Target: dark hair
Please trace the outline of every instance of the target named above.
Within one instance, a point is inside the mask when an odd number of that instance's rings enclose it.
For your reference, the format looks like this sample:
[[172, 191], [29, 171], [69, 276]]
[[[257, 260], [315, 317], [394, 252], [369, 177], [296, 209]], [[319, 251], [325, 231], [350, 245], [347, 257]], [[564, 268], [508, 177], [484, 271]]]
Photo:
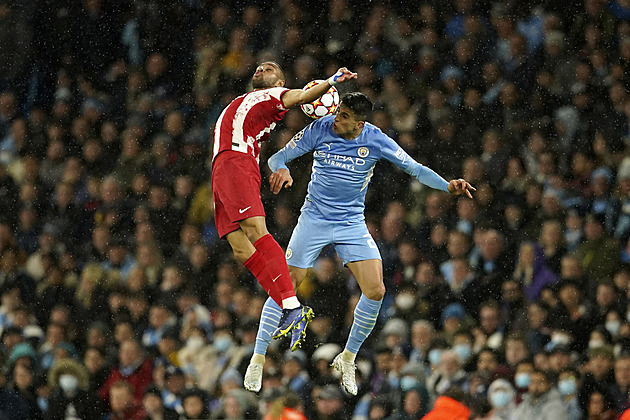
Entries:
[[352, 92], [343, 95], [341, 99], [341, 104], [347, 107], [354, 112], [357, 119], [363, 121], [367, 120], [372, 113], [373, 105], [371, 101], [365, 94], [358, 92]]
[[446, 397], [452, 398], [452, 399], [461, 403], [467, 407], [470, 403], [470, 399], [466, 393], [461, 387], [456, 386], [452, 386], [446, 390], [442, 395]]
[[527, 364], [532, 365], [533, 368], [534, 366], [534, 361], [532, 357], [530, 356], [529, 356], [516, 363], [516, 367], [517, 367], [522, 364]]
[[478, 362], [482, 353], [490, 353], [494, 358], [497, 363], [500, 364], [504, 361], [502, 356], [503, 356], [500, 352], [490, 347], [485, 347], [481, 348], [477, 354], [476, 362], [477, 361]]
[[290, 391], [285, 395], [284, 400], [284, 406], [290, 408], [295, 409], [299, 408], [302, 403], [301, 399], [298, 395], [291, 391]]
[[546, 380], [548, 384], [551, 384], [551, 380], [550, 376], [548, 372], [544, 370], [536, 368], [534, 368], [534, 370], [529, 374], [532, 375], [537, 374], [543, 376]]

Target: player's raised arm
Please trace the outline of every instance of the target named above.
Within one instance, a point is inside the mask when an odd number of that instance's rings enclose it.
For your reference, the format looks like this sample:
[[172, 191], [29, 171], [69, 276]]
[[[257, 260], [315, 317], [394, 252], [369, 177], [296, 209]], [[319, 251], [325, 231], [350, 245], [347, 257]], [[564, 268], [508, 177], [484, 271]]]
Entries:
[[297, 89], [291, 89], [282, 95], [282, 101], [285, 108], [289, 108], [298, 105], [311, 102], [323, 95], [330, 87], [338, 83], [357, 78], [357, 73], [352, 72], [343, 66], [332, 76], [325, 81], [321, 82], [307, 90]]
[[400, 147], [395, 141], [388, 137], [383, 140], [382, 152], [383, 158], [391, 162], [407, 173], [413, 176], [422, 183], [432, 188], [448, 192], [454, 195], [466, 194], [470, 198], [472, 198], [472, 192], [477, 190], [463, 179], [457, 179], [448, 181], [430, 168], [417, 162]]

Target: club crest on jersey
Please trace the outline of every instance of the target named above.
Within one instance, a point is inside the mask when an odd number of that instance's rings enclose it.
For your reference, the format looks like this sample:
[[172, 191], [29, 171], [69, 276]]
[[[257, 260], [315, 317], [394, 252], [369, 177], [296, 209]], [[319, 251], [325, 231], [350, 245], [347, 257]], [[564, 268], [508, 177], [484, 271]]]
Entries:
[[291, 248], [287, 248], [286, 252], [285, 257], [287, 260], [291, 258], [293, 252]]
[[364, 158], [368, 156], [369, 154], [369, 149], [366, 147], [360, 147], [358, 150], [358, 156], [362, 158]]

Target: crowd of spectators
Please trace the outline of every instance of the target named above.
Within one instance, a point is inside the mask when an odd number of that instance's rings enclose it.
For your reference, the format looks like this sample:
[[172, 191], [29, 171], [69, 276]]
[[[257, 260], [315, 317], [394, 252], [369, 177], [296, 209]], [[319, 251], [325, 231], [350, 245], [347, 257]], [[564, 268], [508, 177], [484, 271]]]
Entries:
[[[308, 419], [419, 419], [433, 407], [444, 411], [461, 404], [462, 413], [478, 419], [614, 419], [630, 405], [630, 147], [630, 0], [437, 1], [263, 0], [0, 0], [0, 397], [0, 419], [277, 419], [303, 412]], [[377, 104], [371, 120], [414, 157], [447, 178], [462, 177], [478, 188], [473, 201], [430, 190], [388, 164], [378, 164], [367, 195], [366, 219], [382, 254], [387, 292], [378, 325], [357, 358], [359, 396], [345, 394], [329, 364], [344, 344], [359, 294], [356, 283], [332, 252], [326, 249], [298, 293], [317, 312], [303, 348], [291, 353], [283, 339], [271, 343], [260, 396], [243, 390], [241, 381], [256, 339], [257, 321], [266, 296], [215, 233], [210, 180], [212, 129], [223, 107], [246, 90], [257, 63], [274, 59], [284, 67], [288, 87], [300, 87], [345, 65], [360, 76], [339, 89], [364, 91]], [[270, 232], [286, 247], [310, 178], [309, 155], [291, 164], [294, 186], [275, 197], [263, 186]], [[263, 150], [261, 161], [284, 144], [309, 121], [298, 109], [289, 111]]]

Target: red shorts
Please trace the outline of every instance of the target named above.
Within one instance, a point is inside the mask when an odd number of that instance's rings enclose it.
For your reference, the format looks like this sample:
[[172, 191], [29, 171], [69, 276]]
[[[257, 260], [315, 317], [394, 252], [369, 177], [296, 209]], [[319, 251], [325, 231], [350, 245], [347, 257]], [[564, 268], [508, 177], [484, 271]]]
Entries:
[[264, 208], [262, 202], [260, 193], [261, 185], [261, 175], [257, 161], [250, 155], [232, 151], [224, 151], [214, 159], [212, 174], [212, 185], [215, 221], [218, 233], [221, 238], [240, 227], [239, 221], [256, 216], [265, 216]]

